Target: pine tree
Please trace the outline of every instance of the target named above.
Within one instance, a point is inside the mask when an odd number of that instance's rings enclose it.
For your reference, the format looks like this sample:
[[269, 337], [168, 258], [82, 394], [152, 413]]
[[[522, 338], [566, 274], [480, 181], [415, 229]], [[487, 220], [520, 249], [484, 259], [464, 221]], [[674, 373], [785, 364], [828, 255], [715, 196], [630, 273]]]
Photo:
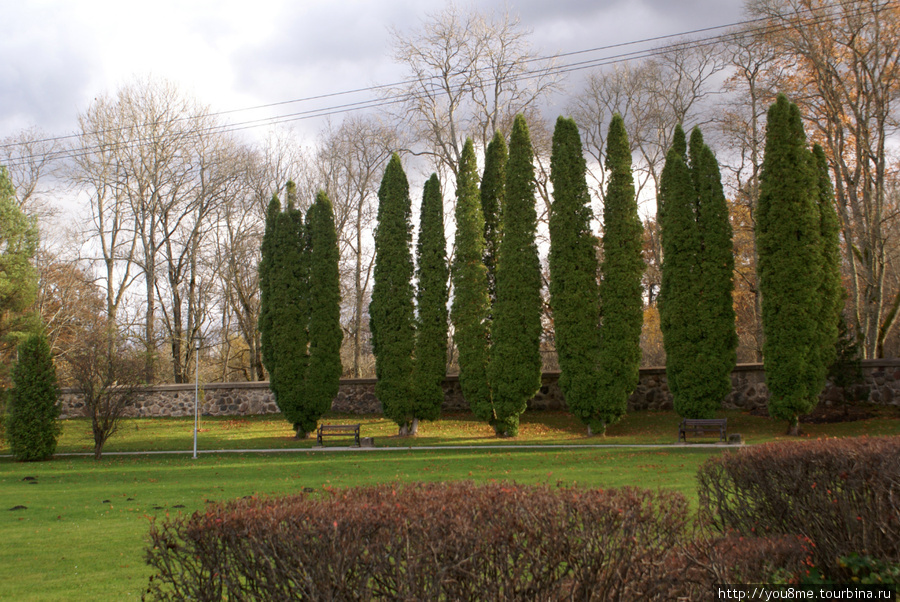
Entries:
[[398, 155], [394, 154], [387, 165], [378, 194], [379, 202], [375, 235], [375, 252], [374, 283], [369, 311], [373, 349], [376, 360], [376, 395], [382, 404], [385, 416], [399, 424], [401, 435], [408, 435], [413, 418], [413, 399], [412, 376], [414, 344], [413, 265], [411, 253], [411, 204], [407, 179]]
[[765, 339], [763, 352], [769, 398], [769, 413], [775, 418], [788, 421], [790, 434], [799, 434], [799, 417], [813, 409], [825, 381], [823, 335], [819, 323], [823, 318], [823, 263], [822, 226], [819, 210], [819, 185], [815, 159], [807, 148], [799, 109], [780, 94], [768, 112], [765, 151], [760, 180], [760, 194], [757, 216], [758, 275], [762, 299], [763, 324]]
[[467, 139], [462, 152], [457, 178], [455, 221], [456, 220], [455, 251], [451, 273], [453, 289], [451, 316], [455, 332], [455, 341], [458, 349], [459, 381], [463, 395], [477, 418], [493, 424], [494, 414], [488, 377], [490, 325], [490, 303], [488, 292], [487, 270], [483, 262], [484, 248], [484, 220], [479, 195], [477, 167], [473, 142]]
[[540, 264], [535, 240], [537, 219], [535, 207], [535, 194], [533, 154], [528, 127], [523, 115], [517, 115], [514, 121], [510, 142], [506, 179], [506, 196], [501, 218], [503, 235], [500, 243], [496, 274], [497, 298], [493, 313], [491, 358], [489, 376], [495, 416], [494, 428], [499, 436], [517, 436], [520, 414], [525, 411], [527, 403], [541, 387], [541, 359], [540, 350], [542, 301], [540, 295], [541, 283]]
[[487, 269], [488, 291], [492, 308], [496, 302], [496, 270], [501, 234], [501, 214], [504, 203], [505, 194], [506, 166], [508, 159], [507, 147], [502, 135], [497, 131], [486, 149], [484, 171], [480, 188], [481, 202], [485, 225], [484, 230], [485, 248], [483, 260]]
[[561, 372], [559, 384], [571, 412], [587, 425], [598, 431], [603, 430], [595, 415], [599, 402], [597, 385], [599, 356], [599, 296], [596, 276], [598, 269], [595, 238], [591, 231], [590, 195], [586, 180], [586, 166], [579, 133], [574, 120], [560, 117], [557, 121], [552, 142], [551, 167], [551, 179], [554, 199], [551, 208], [549, 221], [550, 243], [549, 259], [550, 277], [549, 284], [557, 353]]
[[416, 297], [417, 313], [414, 376], [413, 381], [415, 390], [414, 425], [420, 420], [434, 420], [439, 417], [444, 399], [443, 384], [446, 373], [448, 334], [448, 288], [449, 270], [446, 253], [446, 242], [443, 220], [443, 202], [440, 183], [436, 174], [432, 174], [424, 188], [420, 217], [420, 230], [417, 245], [417, 292]]
[[42, 334], [31, 334], [17, 348], [18, 358], [12, 373], [13, 385], [6, 428], [8, 442], [14, 458], [19, 461], [36, 461], [49, 459], [55, 451], [61, 428], [58, 418], [60, 410], [57, 404], [58, 394], [56, 372], [46, 336]]
[[732, 234], [717, 161], [697, 128], [692, 132], [690, 146], [690, 164], [686, 164], [686, 147], [684, 133], [679, 124], [662, 174], [658, 204], [663, 247], [663, 277], [659, 305], [667, 359], [667, 376], [675, 408], [680, 415], [691, 418], [711, 418], [731, 389], [730, 376], [735, 364], [737, 340], [732, 297], [733, 273]]
[[604, 252], [599, 289], [601, 304], [601, 330], [599, 376], [599, 408], [592, 423], [591, 432], [604, 433], [606, 425], [616, 422], [626, 411], [628, 398], [638, 384], [641, 354], [640, 337], [643, 318], [641, 277], [644, 269], [642, 253], [642, 225], [639, 219], [631, 169], [631, 154], [623, 120], [617, 113], [611, 122], [607, 139], [607, 154], [605, 167], [609, 174], [609, 184], [604, 200], [604, 231], [602, 244]]
[[309, 303], [309, 357], [304, 389], [305, 396], [300, 411], [301, 431], [310, 432], [316, 429], [319, 418], [331, 408], [332, 401], [338, 392], [342, 368], [340, 351], [343, 334], [340, 323], [340, 298], [339, 253], [332, 204], [325, 192], [319, 191], [314, 203], [307, 212], [306, 228], [309, 239], [309, 275], [308, 279]]

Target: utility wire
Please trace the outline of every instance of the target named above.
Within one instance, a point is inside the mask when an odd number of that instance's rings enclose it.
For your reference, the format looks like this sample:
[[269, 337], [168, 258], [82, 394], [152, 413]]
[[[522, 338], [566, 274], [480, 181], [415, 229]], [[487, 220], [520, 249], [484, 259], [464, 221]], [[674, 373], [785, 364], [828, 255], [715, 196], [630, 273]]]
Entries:
[[[759, 18], [739, 22], [563, 53], [527, 59], [522, 64], [537, 63], [544, 64], [549, 61], [665, 40], [678, 40], [664, 45], [524, 71], [511, 79], [516, 82], [568, 73], [663, 55], [674, 50], [700, 48], [722, 43], [741, 35], [762, 35], [775, 32], [787, 26], [772, 23], [770, 18]], [[373, 93], [417, 86], [420, 91], [406, 91], [364, 100], [231, 123], [219, 123], [196, 129], [192, 133], [198, 136], [213, 133], [222, 134], [363, 110], [374, 109], [419, 100], [429, 95], [427, 91], [436, 89], [434, 77], [423, 80], [411, 79], [389, 84], [383, 84], [265, 104], [239, 109], [179, 117], [163, 121], [166, 126], [188, 121], [207, 121], [212, 118], [363, 93]], [[0, 148], [4, 149], [25, 145], [62, 143], [70, 140], [112, 137], [112, 142], [50, 152], [46, 158], [51, 161], [79, 158], [99, 152], [122, 148], [129, 149], [147, 143], [146, 139], [115, 141], [115, 135], [129, 129], [140, 129], [152, 124], [133, 125], [4, 144]], [[822, 25], [846, 16], [842, 14], [817, 15], [810, 9], [791, 14], [800, 17], [800, 22], [792, 26]], [[11, 158], [7, 165], [16, 167], [46, 154], [32, 154]], [[685, 36], [722, 30], [726, 32], [708, 37], [684, 40]], [[897, 4], [898, 0], [889, 0], [881, 9]], [[870, 9], [862, 7], [856, 11], [858, 15]], [[745, 28], [735, 32], [736, 27]]]

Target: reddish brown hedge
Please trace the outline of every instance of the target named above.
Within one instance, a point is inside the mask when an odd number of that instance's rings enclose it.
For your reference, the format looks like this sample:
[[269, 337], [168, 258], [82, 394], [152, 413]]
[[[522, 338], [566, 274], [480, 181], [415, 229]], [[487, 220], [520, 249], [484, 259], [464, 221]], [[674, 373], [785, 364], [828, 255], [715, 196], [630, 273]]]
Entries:
[[900, 437], [882, 437], [777, 443], [755, 446], [707, 460], [698, 473], [701, 514], [719, 529], [745, 535], [769, 535], [792, 534], [806, 537], [812, 542], [813, 560], [834, 579], [843, 578], [837, 558], [854, 553], [891, 562], [900, 562]]
[[507, 484], [477, 485], [466, 483], [424, 484], [401, 487], [387, 485], [273, 499], [243, 500], [209, 507], [206, 512], [152, 523], [147, 559], [156, 571], [147, 592], [147, 599], [252, 600], [306, 599], [311, 600], [544, 600], [559, 598], [589, 600], [664, 598], [662, 589], [669, 585], [668, 560], [686, 533], [688, 506], [681, 494], [630, 489], [612, 490], [555, 489]]

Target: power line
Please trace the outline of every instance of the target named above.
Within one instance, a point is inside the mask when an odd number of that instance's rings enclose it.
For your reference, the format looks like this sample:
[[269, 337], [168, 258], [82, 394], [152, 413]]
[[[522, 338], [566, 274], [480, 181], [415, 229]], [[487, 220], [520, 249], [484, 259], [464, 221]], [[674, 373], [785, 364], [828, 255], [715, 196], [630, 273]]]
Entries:
[[[761, 35], [782, 29], [782, 25], [772, 24], [770, 18], [759, 18], [728, 24], [563, 53], [551, 56], [533, 57], [522, 63], [543, 63], [565, 57], [571, 57], [665, 40], [683, 40], [647, 49], [642, 49], [526, 71], [514, 77], [512, 81], [525, 81], [539, 77], [558, 75], [661, 55], [676, 49], [700, 48], [720, 43], [741, 34]], [[348, 112], [379, 108], [423, 98], [424, 94], [408, 91], [374, 98], [232, 123], [220, 123], [194, 130], [195, 135], [214, 133], [220, 134], [317, 118]], [[357, 94], [393, 90], [418, 84], [422, 90], [429, 87], [429, 80], [408, 79], [403, 81], [322, 94], [239, 109], [185, 116], [166, 120], [165, 125], [188, 121], [196, 121], [259, 110]], [[139, 139], [51, 152], [49, 160], [83, 157], [103, 149], [130, 148], [144, 144], [146, 140]], [[141, 126], [130, 125], [121, 127], [5, 144], [1, 148], [44, 143], [59, 143], [75, 139], [109, 135]], [[843, 15], [815, 15], [811, 8], [795, 13], [801, 20], [798, 25], [804, 26], [825, 24]], [[13, 158], [7, 165], [12, 166], [22, 165], [45, 154], [33, 154]], [[716, 35], [684, 41], [685, 36], [723, 30], [727, 31]], [[897, 0], [891, 0], [882, 7], [896, 4]], [[734, 32], [735, 27], [745, 27], [740, 32]], [[801, 13], [808, 13], [811, 17], [803, 17]], [[868, 9], [860, 8], [858, 14]]]

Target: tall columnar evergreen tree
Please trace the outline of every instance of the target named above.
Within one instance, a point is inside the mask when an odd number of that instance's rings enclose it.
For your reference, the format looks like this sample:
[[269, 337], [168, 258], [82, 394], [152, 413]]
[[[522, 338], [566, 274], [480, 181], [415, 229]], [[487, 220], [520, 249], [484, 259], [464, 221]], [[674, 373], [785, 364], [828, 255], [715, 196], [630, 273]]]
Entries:
[[401, 435], [408, 435], [414, 416], [412, 376], [414, 344], [413, 262], [411, 252], [411, 206], [408, 183], [398, 155], [394, 153], [386, 168], [378, 194], [379, 202], [375, 235], [375, 253], [374, 282], [369, 310], [373, 349], [376, 360], [376, 395], [382, 404], [385, 416], [398, 423]]
[[541, 285], [540, 263], [535, 239], [537, 219], [535, 207], [535, 186], [533, 152], [528, 127], [523, 115], [517, 115], [514, 121], [510, 142], [506, 179], [506, 196], [501, 218], [503, 235], [500, 243], [496, 274], [496, 301], [493, 312], [490, 381], [495, 418], [494, 428], [499, 436], [517, 436], [520, 414], [525, 411], [527, 402], [541, 387], [541, 359], [540, 350], [542, 301], [540, 293]]
[[693, 402], [703, 395], [694, 389], [704, 387], [700, 379], [704, 369], [696, 359], [703, 333], [697, 310], [696, 301], [702, 286], [698, 264], [701, 251], [701, 241], [695, 217], [695, 192], [690, 169], [687, 163], [687, 147], [683, 129], [678, 125], [675, 132], [673, 146], [668, 152], [661, 178], [658, 199], [658, 219], [661, 229], [663, 257], [661, 289], [658, 303], [666, 356], [666, 368], [668, 385], [673, 394], [674, 408], [682, 415], [697, 418], [707, 416], [701, 405]]
[[549, 258], [550, 278], [549, 285], [557, 351], [561, 373], [559, 384], [571, 412], [594, 430], [602, 431], [602, 425], [595, 414], [598, 409], [599, 320], [598, 265], [595, 239], [590, 226], [591, 216], [590, 195], [586, 180], [586, 166], [579, 132], [574, 120], [560, 117], [557, 121], [552, 142], [551, 177], [554, 198], [551, 208], [549, 222], [550, 244]]
[[449, 275], [443, 219], [443, 202], [440, 183], [435, 173], [425, 184], [421, 208], [420, 228], [417, 246], [417, 292], [416, 297], [417, 311], [415, 357], [413, 384], [415, 392], [414, 425], [420, 420], [434, 420], [439, 418], [444, 397], [442, 384], [446, 374], [448, 335], [448, 285]]
[[495, 419], [488, 376], [490, 324], [490, 302], [488, 292], [487, 270], [483, 261], [485, 245], [484, 238], [484, 220], [480, 199], [476, 157], [471, 139], [467, 139], [462, 152], [457, 178], [455, 221], [455, 251], [451, 273], [453, 289], [453, 301], [450, 315], [454, 326], [458, 357], [460, 386], [464, 397], [477, 418], [492, 424]]
[[485, 248], [484, 255], [484, 262], [487, 269], [488, 291], [492, 308], [496, 301], [496, 269], [501, 237], [501, 213], [504, 205], [506, 174], [506, 166], [508, 159], [508, 150], [503, 137], [498, 130], [486, 148], [484, 170], [480, 189], [482, 210], [485, 224], [484, 229]]
[[[820, 233], [822, 248], [822, 275], [821, 294], [822, 302], [821, 319], [819, 323], [821, 338], [822, 362], [829, 367], [837, 360], [843, 309], [846, 295], [841, 278], [840, 223], [835, 207], [834, 192], [829, 173], [828, 163], [823, 148], [818, 144], [814, 144], [813, 151], [818, 177], [818, 204], [820, 223]], [[879, 357], [884, 355], [879, 348]]]
[[260, 320], [260, 328], [263, 339], [263, 357], [276, 403], [284, 416], [293, 426], [299, 437], [306, 437], [309, 431], [303, 417], [303, 408], [305, 404], [305, 377], [308, 365], [308, 334], [309, 312], [308, 285], [309, 270], [308, 241], [301, 211], [295, 206], [296, 196], [294, 184], [289, 181], [286, 211], [280, 211], [280, 203], [276, 197], [270, 202], [262, 248], [263, 254], [260, 266], [261, 292], [263, 303]]
[[659, 305], [667, 359], [667, 376], [676, 411], [683, 416], [691, 418], [711, 418], [731, 389], [730, 375], [735, 365], [737, 340], [732, 297], [734, 264], [732, 249], [732, 233], [717, 161], [697, 128], [692, 132], [690, 144], [690, 163], [686, 164], [684, 131], [678, 125], [662, 176], [658, 203], [663, 247], [663, 279]]
[[692, 132], [690, 144], [690, 164], [696, 197], [696, 220], [701, 242], [700, 254], [701, 308], [704, 329], [703, 354], [706, 373], [703, 405], [710, 414], [720, 408], [722, 402], [732, 389], [731, 375], [736, 363], [736, 351], [738, 343], [733, 302], [734, 274], [733, 236], [727, 203], [722, 185], [718, 162], [713, 152], [704, 142], [700, 130], [696, 127]]
[[626, 412], [628, 398], [638, 384], [641, 354], [640, 337], [643, 319], [641, 278], [645, 266], [642, 255], [642, 225], [639, 219], [631, 169], [631, 154], [623, 120], [617, 113], [610, 122], [605, 166], [609, 174], [609, 182], [604, 201], [603, 259], [599, 289], [601, 304], [601, 330], [599, 376], [599, 406], [589, 429], [603, 434], [607, 425], [616, 421]]
[[765, 340], [763, 350], [767, 386], [769, 390], [769, 414], [776, 418], [788, 421], [790, 434], [799, 434], [799, 417], [815, 407], [818, 395], [824, 386], [827, 367], [823, 351], [825, 337], [820, 322], [832, 318], [823, 314], [827, 307], [823, 297], [826, 280], [823, 275], [825, 258], [822, 241], [822, 222], [819, 209], [820, 193], [816, 161], [807, 147], [799, 109], [780, 94], [768, 112], [765, 152], [762, 168], [756, 232], [759, 257], [758, 268]]
[[342, 373], [341, 354], [341, 345], [343, 334], [340, 323], [340, 294], [339, 253], [332, 204], [325, 192], [319, 191], [314, 203], [307, 212], [306, 227], [309, 240], [309, 271], [308, 284], [309, 306], [309, 357], [304, 389], [305, 397], [300, 413], [301, 431], [310, 432], [316, 429], [319, 418], [331, 408], [332, 401], [337, 394]]
[[261, 258], [258, 266], [260, 293], [260, 310], [258, 327], [260, 334], [263, 364], [268, 374], [271, 389], [275, 392], [276, 380], [274, 375], [277, 355], [273, 342], [275, 324], [274, 319], [275, 302], [273, 284], [275, 257], [277, 253], [279, 244], [277, 233], [281, 210], [280, 199], [274, 194], [267, 208], [264, 233], [261, 244]]
[[49, 459], [55, 451], [61, 428], [58, 418], [60, 410], [57, 404], [58, 394], [56, 372], [46, 336], [42, 334], [32, 334], [19, 344], [17, 350], [18, 358], [12, 373], [13, 387], [8, 411], [7, 438], [13, 455], [17, 461], [35, 461]]

